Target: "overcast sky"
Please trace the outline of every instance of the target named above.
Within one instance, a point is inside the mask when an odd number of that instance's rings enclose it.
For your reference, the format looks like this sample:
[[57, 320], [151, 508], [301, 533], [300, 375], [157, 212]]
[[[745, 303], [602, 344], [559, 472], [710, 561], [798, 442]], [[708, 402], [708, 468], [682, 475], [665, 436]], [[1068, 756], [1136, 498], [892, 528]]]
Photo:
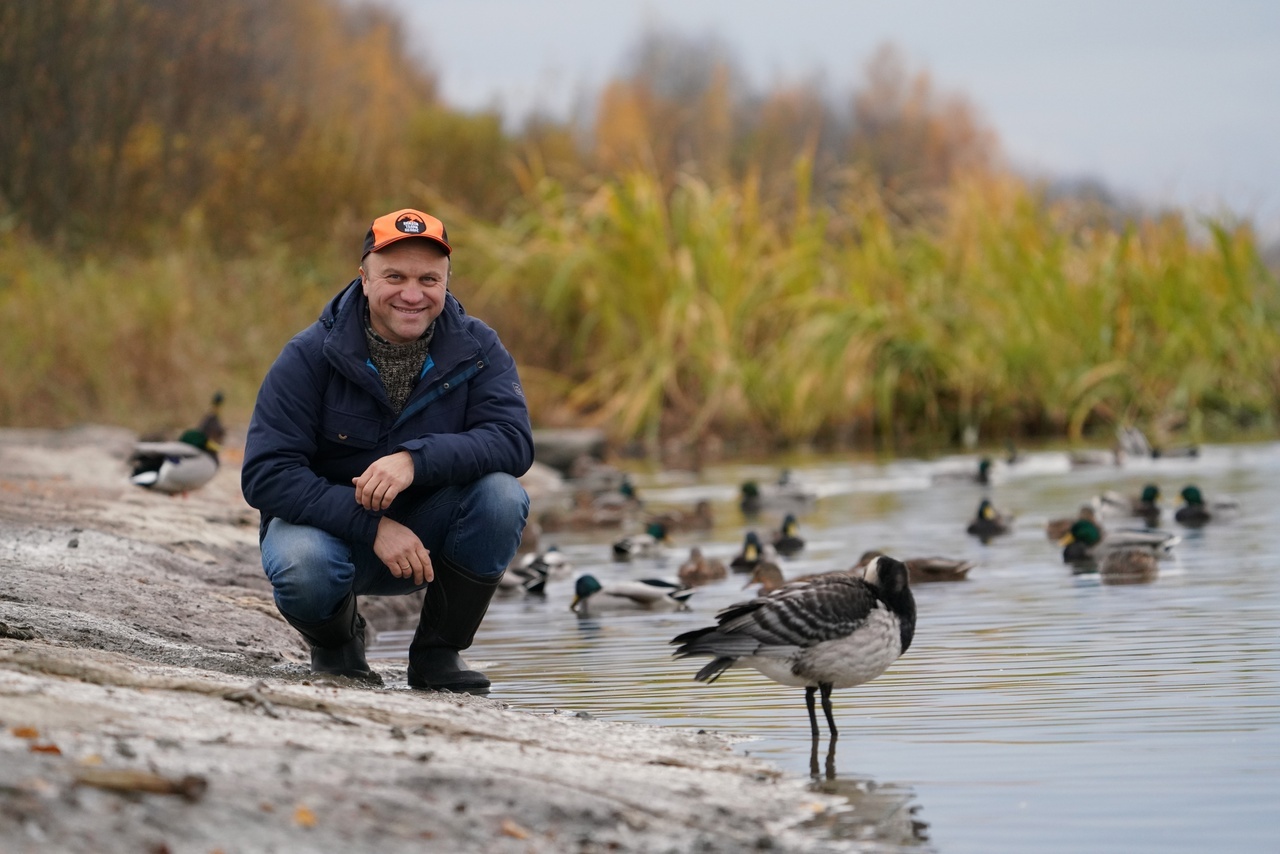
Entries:
[[712, 34], [729, 46], [756, 88], [820, 76], [832, 94], [846, 94], [862, 83], [864, 64], [879, 44], [896, 43], [914, 69], [928, 70], [941, 90], [965, 93], [997, 132], [1013, 164], [1041, 175], [1100, 178], [1115, 190], [1149, 203], [1172, 203], [1211, 213], [1225, 209], [1254, 217], [1272, 239], [1280, 236], [1280, 0], [749, 0], [379, 0], [405, 16], [409, 46], [421, 51], [439, 76], [443, 98], [461, 108], [499, 108], [516, 119], [535, 108], [559, 114], [617, 74], [642, 32], [656, 27], [692, 36]]

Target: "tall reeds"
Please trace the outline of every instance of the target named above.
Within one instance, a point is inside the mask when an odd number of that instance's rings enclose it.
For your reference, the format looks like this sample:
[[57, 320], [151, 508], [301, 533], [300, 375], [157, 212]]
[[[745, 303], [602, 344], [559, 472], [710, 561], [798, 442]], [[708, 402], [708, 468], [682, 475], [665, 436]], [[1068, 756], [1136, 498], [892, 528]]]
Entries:
[[1119, 231], [1086, 227], [1071, 207], [1050, 205], [1034, 188], [1012, 177], [962, 180], [944, 195], [944, 214], [928, 228], [895, 229], [887, 203], [868, 182], [853, 183], [841, 206], [826, 209], [808, 201], [802, 168], [796, 198], [785, 216], [762, 207], [753, 180], [718, 189], [687, 177], [669, 194], [643, 173], [608, 182], [586, 200], [545, 185], [531, 200], [524, 217], [485, 232], [472, 250], [484, 258], [475, 276], [480, 298], [530, 367], [557, 381], [556, 400], [535, 401], [549, 419], [599, 423], [620, 438], [695, 440], [710, 433], [760, 442], [867, 441], [945, 440], [971, 428], [990, 440], [1030, 435], [1081, 437], [1090, 429], [1134, 422], [1159, 430], [1189, 428], [1201, 438], [1274, 421], [1280, 372], [1280, 292], [1261, 264], [1249, 230], [1209, 222], [1205, 240], [1194, 240], [1186, 223], [1174, 215], [1134, 223]]
[[[1139, 221], [1120, 231], [1083, 226], [1070, 208], [1046, 203], [1033, 188], [1011, 177], [960, 182], [945, 197], [944, 215], [929, 228], [896, 228], [888, 206], [869, 182], [852, 182], [838, 207], [810, 200], [802, 162], [793, 199], [785, 206], [762, 204], [754, 178], [720, 188], [686, 177], [669, 193], [643, 172], [604, 182], [593, 193], [578, 196], [548, 179], [533, 183], [518, 213], [496, 225], [451, 218], [458, 248], [454, 288], [468, 308], [494, 323], [520, 361], [538, 424], [600, 424], [616, 439], [692, 444], [713, 436], [750, 448], [816, 442], [906, 447], [943, 442], [973, 428], [989, 442], [1027, 435], [1075, 438], [1125, 422], [1208, 440], [1275, 424], [1280, 390], [1280, 289], [1260, 262], [1249, 230], [1209, 222], [1201, 240], [1176, 216]], [[263, 372], [282, 346], [355, 271], [348, 258], [293, 260], [281, 250], [231, 262], [192, 248], [143, 259], [65, 258], [11, 235], [0, 241], [0, 423], [38, 425], [100, 419], [144, 428], [176, 428], [196, 415], [215, 386], [228, 389], [231, 412], [246, 416]]]

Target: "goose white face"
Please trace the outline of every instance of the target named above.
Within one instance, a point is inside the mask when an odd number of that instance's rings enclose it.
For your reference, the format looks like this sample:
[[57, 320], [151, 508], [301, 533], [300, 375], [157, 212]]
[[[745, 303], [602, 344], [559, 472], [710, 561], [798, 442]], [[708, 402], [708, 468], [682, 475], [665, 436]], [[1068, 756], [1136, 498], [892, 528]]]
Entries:
[[870, 561], [863, 570], [862, 577], [869, 584], [881, 586], [881, 580], [879, 574], [879, 568], [882, 557], [878, 556]]

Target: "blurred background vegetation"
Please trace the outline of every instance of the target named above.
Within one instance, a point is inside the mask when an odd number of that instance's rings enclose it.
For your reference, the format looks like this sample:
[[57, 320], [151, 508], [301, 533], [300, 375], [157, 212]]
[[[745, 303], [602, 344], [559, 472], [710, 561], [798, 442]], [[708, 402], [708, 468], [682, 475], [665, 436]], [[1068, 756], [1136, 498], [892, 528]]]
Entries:
[[441, 99], [431, 70], [411, 58], [389, 13], [334, 0], [50, 0], [0, 6], [0, 424], [45, 427], [100, 420], [150, 431], [179, 429], [198, 418], [214, 388], [227, 391], [227, 421], [246, 421], [261, 377], [286, 340], [355, 274], [362, 235], [373, 216], [406, 205], [443, 217], [456, 247], [454, 293], [499, 331], [520, 362], [536, 426], [602, 426], [613, 440], [661, 453], [827, 448], [940, 449], [976, 433], [987, 444], [1091, 440], [1133, 423], [1162, 441], [1221, 440], [1273, 433], [1280, 408], [1280, 292], [1247, 222], [1197, 220], [1180, 211], [1127, 207], [1094, 185], [1053, 186], [1021, 177], [1004, 164], [997, 136], [963, 95], [943, 91], [890, 46], [870, 58], [859, 86], [834, 99], [817, 83], [752, 92], [723, 44], [658, 31], [639, 37], [626, 69], [570, 120], [535, 117], [513, 129], [498, 114], [456, 111]]

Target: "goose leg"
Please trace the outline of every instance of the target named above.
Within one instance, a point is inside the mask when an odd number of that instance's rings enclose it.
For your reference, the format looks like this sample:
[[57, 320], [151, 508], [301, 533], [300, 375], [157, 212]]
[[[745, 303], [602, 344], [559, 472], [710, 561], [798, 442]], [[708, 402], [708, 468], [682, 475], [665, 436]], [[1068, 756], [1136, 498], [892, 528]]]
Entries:
[[818, 757], [819, 733], [815, 707], [815, 686], [807, 686], [805, 690], [806, 705], [811, 725], [811, 746], [810, 769], [812, 777], [817, 777], [819, 772]]
[[[838, 732], [834, 721], [831, 700], [831, 694], [833, 687], [831, 683], [820, 683], [822, 707], [829, 729], [833, 745], [838, 738]], [[807, 689], [810, 691], [809, 698], [812, 728], [816, 738], [817, 725], [812, 706], [812, 689]]]
[[[826, 761], [826, 775], [828, 779], [835, 779], [835, 755], [838, 732], [834, 722], [831, 700], [831, 694], [833, 687], [831, 683], [820, 683], [822, 707], [830, 732], [830, 737]], [[815, 733], [815, 754], [811, 759], [811, 773], [816, 774], [816, 736], [817, 722], [813, 720], [813, 729]]]

